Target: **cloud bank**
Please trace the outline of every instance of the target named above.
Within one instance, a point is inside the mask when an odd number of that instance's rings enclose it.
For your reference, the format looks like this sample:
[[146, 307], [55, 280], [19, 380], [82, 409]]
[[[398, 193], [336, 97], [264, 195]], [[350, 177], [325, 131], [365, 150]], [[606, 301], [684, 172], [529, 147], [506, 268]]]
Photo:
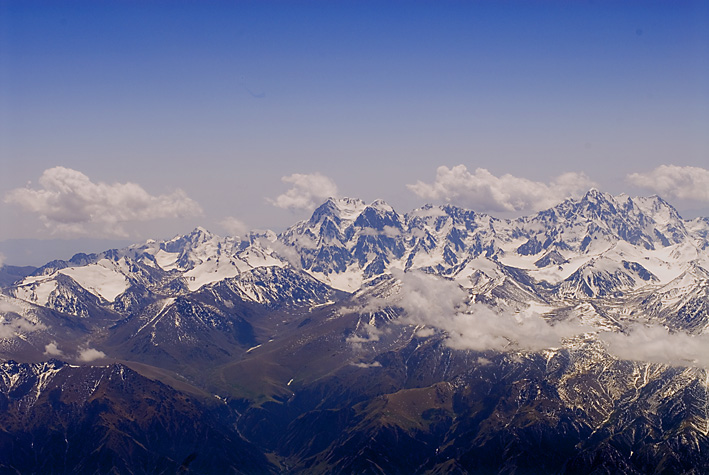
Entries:
[[124, 227], [126, 223], [154, 220], [164, 218], [179, 218], [200, 215], [202, 211], [199, 205], [179, 189], [168, 195], [151, 195], [140, 186], [134, 183], [94, 183], [84, 174], [75, 170], [59, 166], [45, 170], [39, 180], [40, 189], [18, 188], [6, 193], [5, 202], [19, 205], [27, 211], [37, 215], [46, 227], [54, 234], [63, 234], [72, 236], [95, 235], [127, 237]]
[[[11, 301], [3, 299], [0, 299], [0, 315], [4, 314], [13, 313], [20, 313], [23, 309]], [[4, 297], [9, 299], [11, 297]]]
[[23, 311], [21, 307], [13, 301], [2, 298], [0, 301], [0, 338], [5, 339], [10, 339], [15, 338], [19, 335], [25, 335], [34, 332], [46, 329], [46, 326], [40, 322], [33, 322], [29, 320], [22, 315]]
[[307, 210], [311, 210], [329, 197], [336, 197], [338, 194], [338, 189], [333, 180], [319, 173], [311, 174], [294, 174], [282, 177], [281, 182], [292, 184], [291, 188], [274, 199], [268, 199], [269, 203], [277, 207], [294, 211]]
[[410, 184], [406, 186], [418, 196], [429, 200], [442, 201], [480, 211], [491, 212], [533, 212], [552, 207], [567, 198], [579, 195], [596, 185], [584, 173], [564, 173], [548, 184], [506, 174], [498, 178], [483, 168], [478, 168], [471, 174], [464, 165], [458, 165], [451, 168], [444, 166], [438, 168], [434, 182], [429, 184], [419, 181], [415, 184]]
[[[399, 324], [419, 327], [417, 334], [421, 337], [427, 337], [439, 332], [443, 333], [446, 345], [454, 349], [481, 351], [527, 351], [532, 352], [562, 347], [564, 340], [590, 333], [595, 333], [609, 353], [622, 360], [631, 360], [680, 366], [693, 366], [709, 368], [709, 335], [692, 335], [681, 332], [672, 333], [662, 326], [635, 324], [628, 327], [624, 333], [600, 331], [577, 320], [568, 320], [550, 324], [538, 314], [531, 312], [524, 312], [516, 314], [498, 313], [481, 304], [470, 304], [467, 292], [453, 281], [416, 271], [405, 272], [396, 270], [391, 273], [399, 282], [397, 291], [375, 300], [359, 311], [364, 312], [376, 312], [388, 307], [398, 307], [405, 311], [395, 322]], [[383, 330], [366, 324], [362, 334], [351, 337], [348, 341], [355, 344], [378, 340]]]
[[650, 190], [666, 198], [675, 198], [699, 201], [709, 202], [709, 170], [697, 167], [669, 165], [662, 165], [647, 173], [634, 173], [627, 176], [628, 182], [636, 186]]
[[625, 333], [613, 333], [609, 332], [599, 334], [601, 341], [605, 343], [609, 352], [621, 359], [632, 360], [683, 366], [696, 366], [709, 368], [709, 335], [705, 334], [697, 335], [692, 335], [682, 332], [671, 333], [664, 327], [657, 325], [649, 326], [637, 323], [629, 327]]
[[46, 329], [46, 326], [41, 323], [33, 323], [21, 317], [19, 318], [10, 318], [4, 317], [0, 319], [0, 338], [10, 339], [19, 335], [23, 335], [37, 331]]
[[405, 316], [399, 321], [404, 324], [423, 325], [445, 331], [447, 345], [455, 349], [507, 351], [511, 350], [534, 351], [561, 346], [562, 340], [584, 332], [587, 328], [576, 322], [561, 322], [551, 325], [536, 313], [528, 312], [517, 314], [498, 314], [482, 304], [468, 304], [468, 294], [455, 282], [419, 272], [408, 272], [394, 271], [394, 275], [401, 283], [400, 290], [393, 303], [406, 311]]

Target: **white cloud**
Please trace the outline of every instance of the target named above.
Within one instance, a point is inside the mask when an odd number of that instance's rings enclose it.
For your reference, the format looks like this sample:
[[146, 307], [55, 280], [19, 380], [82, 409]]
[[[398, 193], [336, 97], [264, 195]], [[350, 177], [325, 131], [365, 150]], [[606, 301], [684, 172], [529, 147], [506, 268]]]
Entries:
[[360, 362], [356, 363], [352, 363], [354, 367], [355, 366], [361, 368], [373, 368], [382, 367], [381, 363], [378, 361], [371, 363]]
[[85, 347], [87, 348], [80, 349], [79, 360], [85, 362], [89, 362], [106, 357], [106, 354], [103, 352], [89, 347]]
[[398, 271], [394, 274], [402, 283], [398, 304], [407, 312], [402, 322], [410, 324], [431, 326], [444, 331], [447, 335], [447, 345], [453, 348], [482, 351], [491, 350], [501, 351], [510, 350], [537, 351], [561, 346], [562, 340], [583, 332], [584, 328], [580, 324], [569, 322], [561, 322], [551, 325], [538, 314], [530, 312], [515, 314], [498, 314], [482, 304], [467, 305], [468, 296], [466, 292], [455, 282], [419, 272], [404, 272]]
[[368, 323], [363, 325], [359, 328], [360, 333], [351, 335], [346, 339], [347, 342], [352, 344], [356, 348], [361, 348], [360, 344], [378, 341], [380, 340], [381, 336], [384, 332], [378, 328], [374, 325]]
[[280, 179], [285, 183], [293, 184], [290, 189], [275, 199], [268, 199], [269, 203], [280, 208], [294, 210], [311, 210], [329, 197], [336, 197], [338, 193], [338, 189], [333, 180], [319, 173], [311, 174], [293, 174]]
[[647, 173], [634, 173], [627, 176], [627, 180], [632, 184], [652, 191], [666, 198], [675, 198], [700, 201], [709, 201], [709, 170], [697, 167], [669, 165], [662, 165]]
[[[392, 274], [400, 283], [398, 291], [371, 304], [362, 310], [370, 312], [389, 306], [401, 307], [405, 313], [395, 322], [402, 324], [436, 329], [445, 333], [447, 346], [456, 349], [483, 351], [491, 350], [498, 351], [539, 351], [543, 349], [561, 347], [563, 339], [580, 334], [590, 329], [577, 322], [558, 322], [552, 326], [538, 314], [530, 312], [518, 314], [498, 314], [481, 304], [470, 304], [467, 292], [454, 282], [440, 277], [416, 271], [406, 272], [393, 270]], [[432, 332], [421, 329], [416, 333], [420, 336], [430, 336]], [[372, 331], [368, 329], [370, 340]]]
[[406, 185], [409, 189], [422, 198], [438, 201], [442, 201], [479, 211], [492, 212], [532, 212], [552, 207], [565, 199], [582, 193], [596, 185], [585, 174], [571, 172], [563, 174], [548, 184], [506, 174], [498, 178], [483, 168], [477, 168], [472, 175], [463, 164], [451, 168], [442, 166], [437, 169], [435, 181], [430, 184], [419, 181], [415, 184]]
[[693, 335], [682, 332], [670, 333], [666, 328], [656, 325], [648, 326], [637, 323], [633, 325], [623, 333], [602, 333], [598, 335], [606, 345], [609, 352], [621, 359], [632, 360], [683, 366], [696, 366], [709, 368], [709, 334]]
[[[21, 313], [22, 309], [17, 305], [11, 301], [6, 300], [2, 299], [4, 300], [0, 300], [0, 314], [13, 313]], [[4, 298], [10, 298], [9, 296]]]
[[271, 251], [278, 257], [286, 260], [293, 267], [300, 270], [302, 268], [301, 259], [301, 255], [294, 248], [279, 241], [271, 241], [266, 238], [261, 238], [256, 241], [264, 250]]
[[5, 314], [0, 316], [0, 338], [12, 338], [23, 335], [46, 329], [46, 326], [40, 322], [32, 322], [22, 316], [14, 316], [10, 314], [22, 312], [21, 308], [11, 302], [5, 301], [0, 301], [0, 314]]
[[[468, 294], [453, 281], [416, 271], [405, 272], [394, 270], [393, 275], [399, 282], [398, 289], [388, 295], [369, 302], [360, 312], [371, 313], [390, 307], [401, 307], [405, 312], [394, 322], [419, 327], [416, 333], [419, 337], [427, 337], [439, 332], [444, 332], [446, 345], [455, 349], [481, 351], [540, 351], [545, 349], [562, 347], [563, 340], [589, 333], [595, 333], [609, 353], [620, 359], [683, 366], [693, 366], [709, 368], [709, 334], [693, 335], [682, 332], [670, 333], [664, 326], [633, 324], [622, 333], [601, 331], [575, 320], [550, 323], [532, 311], [515, 314], [497, 313], [482, 304], [469, 304]], [[366, 324], [364, 334], [350, 338], [351, 344], [377, 340], [382, 330]]]
[[250, 228], [242, 221], [234, 217], [226, 217], [219, 223], [227, 232], [231, 236], [235, 236], [244, 237], [249, 232]]
[[151, 195], [134, 182], [109, 184], [92, 182], [89, 177], [78, 171], [63, 167], [54, 167], [44, 171], [39, 180], [40, 189], [26, 187], [12, 190], [5, 195], [5, 202], [19, 205], [26, 210], [39, 216], [44, 225], [54, 233], [74, 236], [83, 235], [128, 236], [123, 225], [130, 222], [146, 221], [164, 218], [176, 218], [199, 215], [202, 211], [199, 205], [179, 189], [168, 195]]
[[53, 341], [45, 345], [44, 355], [51, 356], [63, 356], [64, 354], [58, 347], [56, 341]]

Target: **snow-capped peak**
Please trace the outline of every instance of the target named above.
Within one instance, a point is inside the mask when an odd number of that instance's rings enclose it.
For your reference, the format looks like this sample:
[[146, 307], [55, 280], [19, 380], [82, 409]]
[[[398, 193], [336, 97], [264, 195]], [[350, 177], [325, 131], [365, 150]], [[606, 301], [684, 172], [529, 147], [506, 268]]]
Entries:
[[684, 221], [671, 206], [659, 197], [631, 198], [626, 195], [613, 196], [592, 188], [582, 198], [570, 199], [535, 215], [511, 220], [498, 219], [453, 206], [425, 206], [402, 216], [383, 200], [377, 200], [368, 205], [360, 199], [331, 198], [318, 207], [308, 221], [301, 221], [277, 236], [274, 232], [253, 232], [244, 240], [214, 235], [200, 226], [185, 235], [161, 242], [151, 241], [122, 250], [93, 255], [81, 255], [69, 262], [60, 262], [18, 286], [16, 294], [38, 303], [48, 302], [59, 287], [56, 273], [72, 278], [85, 289], [108, 302], [118, 301], [119, 294], [140, 282], [176, 279], [179, 283], [175, 288], [192, 290], [263, 267], [294, 267], [305, 271], [322, 282], [342, 290], [355, 291], [364, 283], [394, 269], [419, 270], [455, 279], [475, 258], [484, 257], [527, 273], [534, 281], [556, 286], [582, 269], [588, 269], [572, 283], [595, 289], [598, 280], [614, 280], [613, 291], [627, 291], [666, 283], [684, 271], [689, 259], [704, 258], [709, 228], [707, 220]]
[[191, 240], [203, 242], [215, 237], [215, 235], [206, 229], [198, 225], [188, 236]]
[[330, 200], [334, 203], [339, 211], [339, 217], [344, 220], [354, 220], [362, 211], [366, 206], [365, 202], [359, 199], [347, 198], [340, 198], [336, 199], [332, 198]]
[[383, 200], [381, 199], [377, 199], [369, 206], [372, 208], [383, 211], [383, 212], [390, 213], [394, 211], [394, 209], [387, 203]]
[[342, 222], [349, 223], [355, 220], [366, 207], [366, 205], [362, 200], [349, 198], [330, 198], [317, 208], [313, 213], [309, 221], [312, 225], [320, 222], [327, 218], [334, 218], [338, 225]]

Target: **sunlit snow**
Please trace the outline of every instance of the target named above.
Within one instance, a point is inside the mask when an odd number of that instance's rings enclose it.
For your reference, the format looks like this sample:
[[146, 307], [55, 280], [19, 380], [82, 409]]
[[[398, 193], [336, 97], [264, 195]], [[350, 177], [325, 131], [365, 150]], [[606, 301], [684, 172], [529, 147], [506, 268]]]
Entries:
[[47, 305], [50, 295], [57, 287], [57, 283], [54, 279], [44, 276], [39, 277], [26, 278], [23, 284], [18, 286], [14, 292], [14, 297], [24, 300], [35, 303], [42, 306]]
[[105, 299], [110, 302], [114, 301], [116, 297], [125, 291], [129, 287], [129, 282], [123, 274], [113, 269], [103, 266], [109, 261], [105, 259], [96, 264], [91, 264], [86, 266], [65, 268], [58, 271], [59, 273], [67, 275], [77, 282], [80, 286], [92, 293]]

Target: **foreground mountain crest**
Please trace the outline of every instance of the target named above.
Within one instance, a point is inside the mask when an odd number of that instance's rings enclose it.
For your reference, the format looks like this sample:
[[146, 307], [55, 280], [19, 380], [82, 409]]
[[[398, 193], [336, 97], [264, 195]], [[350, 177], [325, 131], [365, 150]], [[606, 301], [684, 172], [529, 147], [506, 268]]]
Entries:
[[[279, 234], [255, 231], [244, 237], [219, 237], [200, 227], [184, 236], [49, 263], [3, 289], [0, 299], [0, 352], [4, 358], [0, 402], [9, 421], [30, 410], [35, 425], [13, 424], [8, 436], [28, 441], [47, 429], [42, 418], [61, 407], [89, 425], [96, 422], [87, 415], [98, 406], [106, 421], [131, 412], [122, 405], [153, 392], [178, 407], [174, 421], [201, 417], [200, 434], [214, 433], [219, 447], [237, 446], [249, 464], [202, 449], [210, 437], [189, 444], [151, 445], [139, 437], [140, 427], [127, 431], [108, 423], [90, 452], [104, 454], [120, 470], [132, 471], [137, 463], [160, 470], [200, 463], [199, 454], [211, 454], [224, 470], [245, 472], [390, 472], [509, 471], [646, 473], [653, 470], [700, 473], [709, 469], [707, 386], [709, 303], [709, 219], [683, 220], [674, 208], [659, 197], [615, 196], [593, 189], [579, 199], [571, 199], [531, 216], [505, 220], [453, 206], [425, 206], [402, 215], [382, 200], [328, 199], [305, 220]], [[98, 459], [66, 459], [64, 446], [50, 437], [43, 450], [52, 455], [40, 466], [10, 456], [0, 460], [0, 467], [21, 471], [104, 470]], [[134, 383], [113, 387], [109, 382], [129, 372]], [[129, 454], [140, 445], [140, 461]]]

